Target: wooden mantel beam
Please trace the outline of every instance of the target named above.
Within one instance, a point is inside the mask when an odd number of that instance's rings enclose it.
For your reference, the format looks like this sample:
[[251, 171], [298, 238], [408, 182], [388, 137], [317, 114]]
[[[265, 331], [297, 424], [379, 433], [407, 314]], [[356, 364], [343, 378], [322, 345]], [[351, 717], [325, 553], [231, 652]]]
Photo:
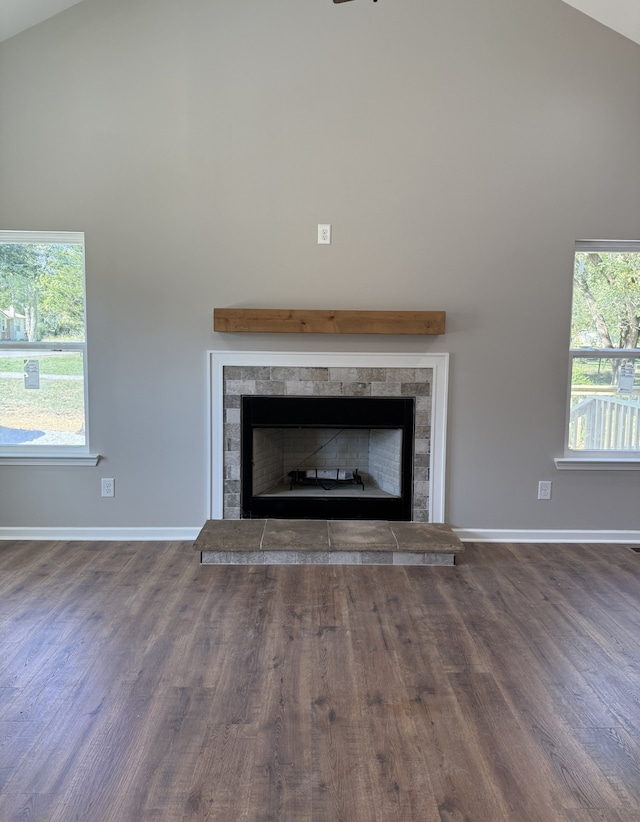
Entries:
[[222, 332], [285, 333], [360, 334], [391, 334], [436, 335], [445, 334], [445, 311], [434, 311], [298, 310], [278, 309], [216, 308], [213, 313], [214, 331]]

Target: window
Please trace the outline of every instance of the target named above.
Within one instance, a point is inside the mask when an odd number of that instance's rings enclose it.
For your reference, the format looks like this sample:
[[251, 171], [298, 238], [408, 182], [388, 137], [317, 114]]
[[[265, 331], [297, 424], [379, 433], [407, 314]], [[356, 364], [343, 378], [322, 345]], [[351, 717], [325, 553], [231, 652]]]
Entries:
[[587, 458], [629, 459], [640, 460], [640, 370], [638, 363], [640, 356], [640, 242], [604, 241], [581, 241], [576, 243], [573, 284], [570, 355], [570, 383], [566, 451], [567, 456]]
[[0, 231], [0, 459], [20, 454], [26, 457], [47, 455], [62, 457], [88, 455], [85, 308], [84, 234], [68, 232], [22, 232]]

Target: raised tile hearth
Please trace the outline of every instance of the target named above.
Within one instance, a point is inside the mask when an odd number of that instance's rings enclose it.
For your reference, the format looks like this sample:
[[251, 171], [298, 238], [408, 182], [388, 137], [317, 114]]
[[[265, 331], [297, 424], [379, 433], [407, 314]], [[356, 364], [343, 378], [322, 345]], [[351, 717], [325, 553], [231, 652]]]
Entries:
[[233, 564], [248, 565], [297, 564], [448, 566], [456, 565], [456, 556], [464, 552], [464, 547], [449, 525], [411, 522], [396, 522], [361, 520], [341, 520], [246, 519], [242, 520], [208, 520], [194, 543], [194, 549], [200, 551], [202, 565], [220, 565]]

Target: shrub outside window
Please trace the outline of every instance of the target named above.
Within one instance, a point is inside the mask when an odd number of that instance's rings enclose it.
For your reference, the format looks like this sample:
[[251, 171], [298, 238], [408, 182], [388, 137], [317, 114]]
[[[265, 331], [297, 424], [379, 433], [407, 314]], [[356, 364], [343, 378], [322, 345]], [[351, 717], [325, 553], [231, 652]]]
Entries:
[[31, 454], [74, 455], [88, 453], [84, 235], [78, 232], [42, 232], [0, 231], [0, 455]]
[[640, 458], [640, 348], [640, 242], [592, 240], [576, 242], [574, 268], [570, 355], [570, 382], [566, 450], [567, 456]]

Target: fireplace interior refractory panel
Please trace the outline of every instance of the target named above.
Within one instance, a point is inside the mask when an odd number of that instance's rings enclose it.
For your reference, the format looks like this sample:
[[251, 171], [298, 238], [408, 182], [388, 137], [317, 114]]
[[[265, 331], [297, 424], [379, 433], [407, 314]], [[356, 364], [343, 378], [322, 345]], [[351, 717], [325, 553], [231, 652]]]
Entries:
[[[389, 397], [412, 398], [415, 413], [411, 459], [411, 520], [429, 522], [429, 476], [431, 429], [431, 395], [433, 376], [433, 368], [359, 367], [301, 367], [258, 365], [225, 365], [223, 369], [224, 457], [223, 471], [224, 481], [223, 518], [228, 519], [242, 518], [241, 491], [241, 407], [243, 397]], [[369, 439], [378, 436], [376, 427], [366, 427], [366, 435]], [[279, 454], [278, 442], [271, 444]], [[275, 441], [280, 435], [274, 430]], [[371, 460], [370, 449], [367, 458]]]
[[[404, 441], [402, 428], [368, 428], [363, 426], [354, 428], [298, 427], [254, 427], [251, 445], [252, 495], [277, 494], [286, 493], [292, 490], [350, 496], [366, 483], [368, 491], [381, 497], [387, 494], [398, 498], [402, 493], [402, 446]], [[243, 466], [247, 456], [243, 452]]]

